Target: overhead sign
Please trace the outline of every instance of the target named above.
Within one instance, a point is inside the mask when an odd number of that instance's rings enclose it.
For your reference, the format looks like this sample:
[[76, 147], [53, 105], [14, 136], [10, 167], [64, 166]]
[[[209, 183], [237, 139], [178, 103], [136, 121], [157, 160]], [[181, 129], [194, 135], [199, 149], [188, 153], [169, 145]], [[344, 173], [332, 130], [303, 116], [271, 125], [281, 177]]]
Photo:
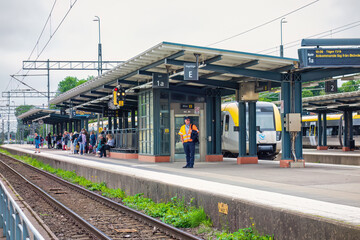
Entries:
[[180, 107], [180, 109], [194, 109], [194, 104], [181, 104]]
[[334, 81], [326, 81], [325, 84], [325, 92], [328, 93], [337, 93], [337, 80], [332, 80]]
[[77, 110], [72, 110], [71, 113], [72, 113], [72, 117], [86, 117], [88, 118], [97, 116], [95, 114], [95, 113], [85, 111]]
[[198, 80], [198, 68], [196, 63], [184, 63], [184, 80], [190, 80], [195, 81], [193, 80]]
[[300, 63], [300, 68], [323, 67], [347, 67], [360, 66], [360, 48], [329, 48], [325, 49], [321, 48], [317, 48], [315, 49], [299, 49], [298, 51]]
[[169, 78], [167, 73], [153, 73], [152, 78], [153, 76], [152, 87], [155, 88], [169, 88]]

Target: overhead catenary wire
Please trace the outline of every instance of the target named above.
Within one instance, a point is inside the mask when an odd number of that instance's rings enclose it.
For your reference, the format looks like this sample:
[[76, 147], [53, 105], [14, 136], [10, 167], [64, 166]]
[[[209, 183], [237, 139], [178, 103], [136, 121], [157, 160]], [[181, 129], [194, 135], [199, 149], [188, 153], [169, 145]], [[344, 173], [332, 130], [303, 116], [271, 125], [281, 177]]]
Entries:
[[[325, 37], [354, 28], [360, 26], [360, 20], [332, 29], [313, 35], [304, 38], [313, 38], [316, 37], [322, 38]], [[293, 47], [298, 46], [299, 43], [303, 38], [301, 39], [300, 39], [287, 43], [284, 44], [284, 48], [288, 49]], [[276, 50], [279, 47], [277, 46], [262, 50], [256, 53], [262, 53], [269, 54], [277, 52], [277, 50]], [[333, 31], [336, 30], [338, 31]], [[291, 46], [286, 46], [289, 45]], [[275, 50], [271, 50], [274, 49], [275, 49]]]
[[[65, 15], [57, 26], [52, 34], [50, 32], [50, 36], [48, 40], [44, 46], [39, 53], [38, 53], [36, 58], [35, 61], [38, 60], [38, 59], [41, 55], [50, 42], [53, 37], [60, 27], [72, 9], [75, 4], [76, 4], [77, 0], [75, 0], [72, 4], [70, 1], [70, 6]], [[30, 59], [36, 47], [38, 47], [39, 40], [42, 35], [47, 24], [50, 20], [48, 19], [51, 19], [52, 12], [55, 6], [55, 4], [57, 0], [55, 0], [55, 1], [52, 8], [48, 18], [36, 44], [29, 57], [28, 60]], [[24, 82], [19, 80], [20, 79], [16, 79], [16, 80], [25, 85]], [[30, 70], [29, 70], [23, 75], [27, 75], [28, 74]], [[32, 89], [39, 92], [39, 91], [32, 87], [30, 88]], [[21, 69], [16, 73], [18, 74], [22, 69]], [[18, 86], [16, 88], [17, 90], [20, 84], [18, 84]], [[24, 80], [25, 76], [24, 76], [22, 80]], [[30, 87], [30, 85], [26, 85], [26, 86]]]
[[312, 2], [294, 10], [287, 13], [271, 20], [254, 27], [237, 34], [219, 41], [212, 43], [208, 45], [207, 46], [207, 47], [218, 44], [219, 43], [224, 42], [231, 39], [247, 33], [264, 26], [269, 24], [282, 18], [294, 13], [307, 7], [321, 0], [316, 0]]

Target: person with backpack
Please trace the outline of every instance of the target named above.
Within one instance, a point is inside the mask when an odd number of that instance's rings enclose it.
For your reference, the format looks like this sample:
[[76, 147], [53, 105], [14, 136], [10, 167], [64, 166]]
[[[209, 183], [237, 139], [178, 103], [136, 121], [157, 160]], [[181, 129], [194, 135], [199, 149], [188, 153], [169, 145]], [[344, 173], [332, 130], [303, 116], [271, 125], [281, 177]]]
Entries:
[[[195, 124], [190, 124], [190, 117], [184, 117], [185, 124], [181, 126], [180, 130], [178, 134], [180, 135], [182, 143], [183, 143], [184, 151], [186, 155], [186, 165], [182, 168], [192, 168], [194, 167], [195, 149], [195, 139], [196, 138], [192, 139], [192, 135], [197, 135], [197, 138], [199, 132]], [[192, 134], [193, 130], [195, 132]]]
[[80, 155], [84, 155], [82, 154], [85, 153], [85, 148], [87, 139], [85, 131], [85, 129], [82, 129], [80, 136], [78, 137], [78, 141], [80, 145], [79, 151], [80, 149]]

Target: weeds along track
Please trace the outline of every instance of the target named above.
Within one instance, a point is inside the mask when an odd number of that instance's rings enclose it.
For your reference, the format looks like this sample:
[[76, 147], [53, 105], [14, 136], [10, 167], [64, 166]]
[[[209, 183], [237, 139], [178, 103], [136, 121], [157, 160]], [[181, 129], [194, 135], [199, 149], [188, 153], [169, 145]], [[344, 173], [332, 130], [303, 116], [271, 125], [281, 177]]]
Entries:
[[133, 239], [201, 239], [195, 236], [166, 224], [156, 219], [134, 210], [114, 201], [103, 197], [84, 188], [65, 181], [58, 177], [38, 169], [6, 155], [0, 153], [0, 172], [21, 196], [59, 239], [120, 239], [124, 238]]

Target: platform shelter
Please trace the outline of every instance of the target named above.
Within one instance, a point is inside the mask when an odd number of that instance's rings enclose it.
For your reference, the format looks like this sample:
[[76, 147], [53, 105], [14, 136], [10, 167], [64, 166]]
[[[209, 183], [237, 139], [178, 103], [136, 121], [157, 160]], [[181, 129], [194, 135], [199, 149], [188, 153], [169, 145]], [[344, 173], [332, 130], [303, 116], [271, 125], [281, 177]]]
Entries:
[[[74, 110], [85, 111], [101, 114], [108, 119], [109, 130], [116, 135], [117, 145], [113, 152], [117, 151], [120, 157], [126, 158], [128, 153], [137, 153], [136, 157], [141, 161], [162, 162], [184, 161], [185, 157], [178, 133], [180, 127], [183, 123], [184, 116], [190, 116], [192, 123], [196, 124], [200, 131], [200, 143], [196, 148], [196, 161], [222, 161], [221, 140], [221, 97], [236, 93], [239, 109], [239, 123], [245, 123], [247, 115], [249, 124], [248, 129], [245, 124], [239, 124], [239, 149], [238, 164], [247, 163], [257, 163], [256, 102], [259, 97], [259, 92], [281, 87], [281, 97], [282, 105], [281, 110], [283, 127], [285, 117], [290, 113], [302, 114], [302, 83], [349, 73], [360, 72], [360, 68], [346, 67], [336, 69], [318, 68], [299, 68], [299, 63], [297, 59], [286, 58], [228, 50], [196, 46], [166, 42], [162, 42], [99, 76], [54, 98], [50, 102], [68, 113]], [[282, 161], [292, 161], [290, 132], [282, 127]], [[124, 89], [126, 94], [122, 107], [113, 106], [113, 94], [114, 88]], [[299, 130], [294, 147], [297, 160], [302, 158], [302, 136]], [[249, 152], [246, 149], [247, 141], [246, 136], [248, 131]], [[249, 114], [245, 114], [247, 103]], [[160, 75], [166, 75], [165, 79]]]

